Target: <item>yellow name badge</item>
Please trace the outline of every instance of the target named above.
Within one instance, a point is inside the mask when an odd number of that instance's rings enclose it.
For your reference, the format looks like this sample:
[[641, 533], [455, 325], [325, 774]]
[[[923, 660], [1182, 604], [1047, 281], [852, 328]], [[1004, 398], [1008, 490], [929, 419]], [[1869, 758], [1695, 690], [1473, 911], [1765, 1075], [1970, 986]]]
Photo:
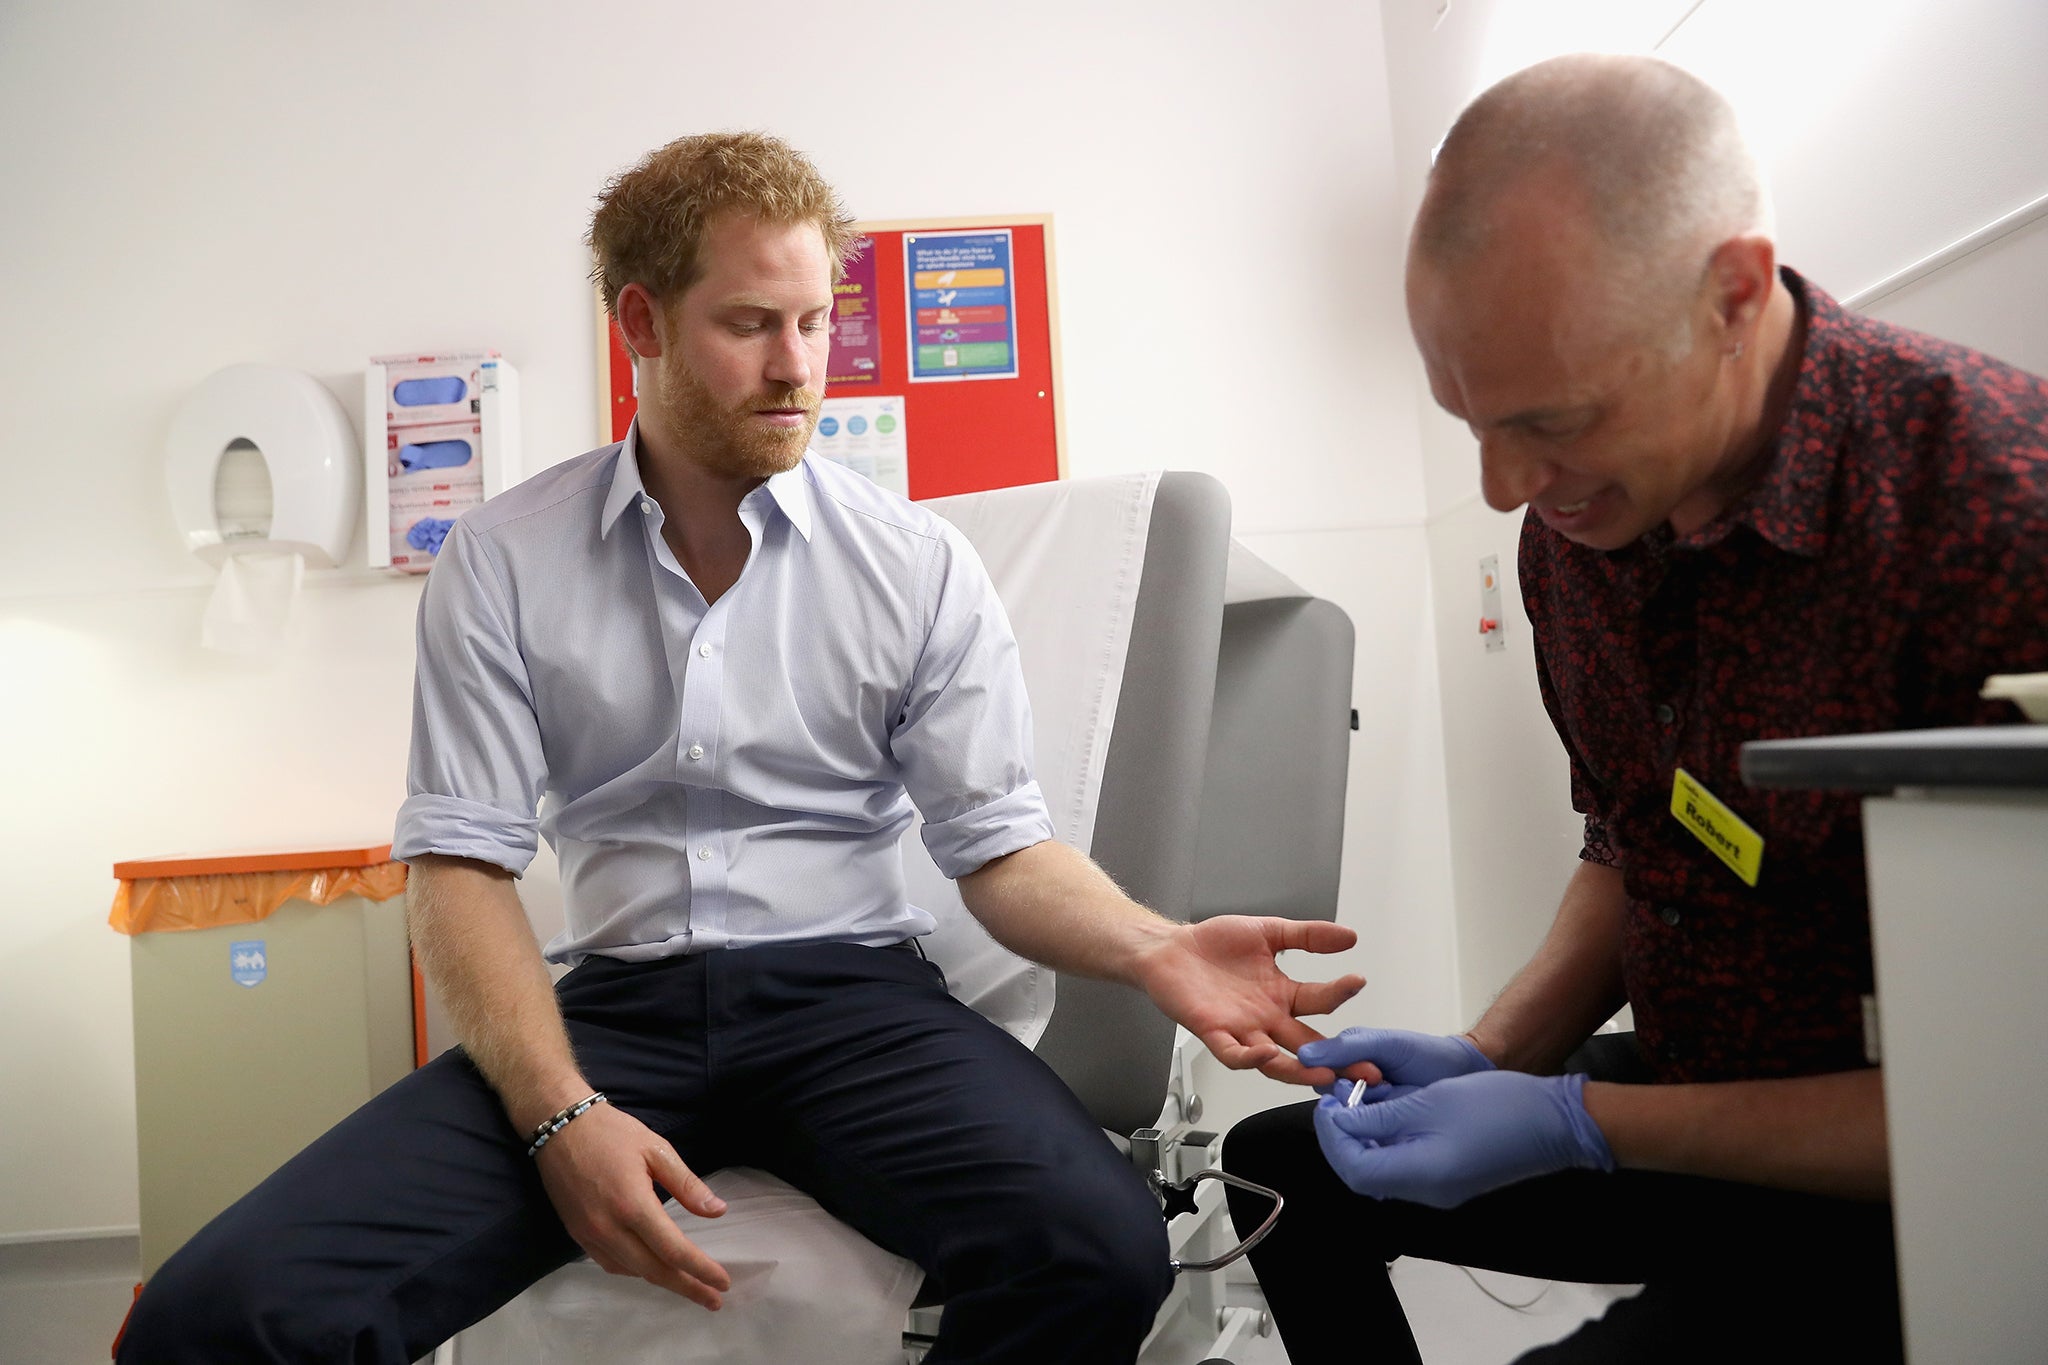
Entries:
[[1765, 843], [1759, 834], [1682, 769], [1676, 770], [1671, 807], [1673, 816], [1748, 885], [1753, 887], [1757, 884]]

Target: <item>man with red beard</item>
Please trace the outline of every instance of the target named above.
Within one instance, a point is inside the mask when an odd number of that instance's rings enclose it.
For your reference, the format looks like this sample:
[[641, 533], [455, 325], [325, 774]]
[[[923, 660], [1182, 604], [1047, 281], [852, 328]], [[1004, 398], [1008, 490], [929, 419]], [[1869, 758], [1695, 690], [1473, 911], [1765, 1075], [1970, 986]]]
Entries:
[[[605, 190], [590, 232], [605, 301], [639, 363], [640, 413], [626, 440], [556, 466], [460, 519], [442, 550], [421, 602], [413, 758], [394, 851], [411, 864], [411, 933], [464, 1042], [370, 1102], [205, 1229], [165, 1265], [136, 1307], [122, 1360], [411, 1362], [578, 1253], [715, 1310], [732, 1281], [661, 1209], [664, 1191], [699, 1218], [724, 1211], [699, 1174], [738, 1163], [777, 1172], [876, 1242], [921, 1264], [948, 1304], [933, 1361], [1132, 1360], [1171, 1281], [1162, 1218], [1142, 1180], [1054, 1075], [1014, 1038], [953, 1000], [915, 943], [934, 921], [906, 901], [898, 842], [918, 809], [927, 845], [983, 926], [1020, 955], [1139, 987], [1230, 1065], [1320, 1081], [1282, 1053], [1318, 1036], [1296, 1016], [1327, 1011], [1363, 983], [1297, 984], [1274, 966], [1279, 949], [1337, 950], [1354, 936], [1331, 925], [1234, 918], [1180, 926], [1131, 903], [1085, 856], [1057, 842], [1031, 768], [1030, 716], [1005, 615], [973, 550], [944, 520], [806, 452], [821, 397], [834, 283], [852, 244], [850, 219], [808, 161], [774, 138], [745, 134], [686, 138], [656, 152]], [[512, 887], [545, 836], [561, 858], [567, 927], [542, 955]], [[547, 960], [575, 966], [551, 989]]]

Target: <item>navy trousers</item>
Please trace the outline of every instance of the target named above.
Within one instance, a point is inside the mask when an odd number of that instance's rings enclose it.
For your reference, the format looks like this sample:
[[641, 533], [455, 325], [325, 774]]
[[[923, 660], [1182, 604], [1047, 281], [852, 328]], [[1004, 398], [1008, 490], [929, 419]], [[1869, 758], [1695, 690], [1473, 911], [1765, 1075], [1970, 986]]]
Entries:
[[[1292, 1365], [1375, 1362], [1419, 1365], [1419, 1354], [1386, 1265], [1404, 1255], [1546, 1279], [1647, 1286], [1563, 1340], [1521, 1357], [1521, 1365], [1682, 1365], [1900, 1361], [1902, 1351], [1889, 1205], [1775, 1191], [1748, 1185], [1647, 1172], [1569, 1172], [1510, 1185], [1448, 1210], [1354, 1195], [1337, 1179], [1318, 1148], [1308, 1103], [1271, 1110], [1240, 1122], [1225, 1136], [1224, 1168], [1282, 1191], [1288, 1200], [1275, 1231], [1251, 1256]], [[1241, 1234], [1267, 1214], [1266, 1201], [1231, 1190], [1232, 1214]]]
[[[556, 990], [580, 1065], [595, 1087], [669, 1141], [699, 1175], [736, 1163], [776, 1173], [875, 1242], [921, 1265], [947, 1306], [931, 1361], [1131, 1361], [1171, 1283], [1163, 1219], [1147, 1187], [1058, 1078], [1021, 1044], [946, 994], [941, 973], [913, 950], [825, 944], [735, 950], [633, 965], [594, 957], [563, 978]], [[458, 1048], [388, 1088], [208, 1225], [159, 1270], [136, 1305], [119, 1358], [126, 1362], [411, 1362], [577, 1255], [494, 1093]], [[703, 1309], [677, 1299], [678, 1332]]]

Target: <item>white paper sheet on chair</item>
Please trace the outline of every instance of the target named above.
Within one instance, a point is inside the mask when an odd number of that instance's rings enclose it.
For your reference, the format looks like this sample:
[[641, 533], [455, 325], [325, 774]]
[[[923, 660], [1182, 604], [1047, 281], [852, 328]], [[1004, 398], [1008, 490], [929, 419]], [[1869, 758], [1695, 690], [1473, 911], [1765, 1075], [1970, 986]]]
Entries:
[[730, 1272], [734, 1284], [716, 1314], [640, 1280], [609, 1275], [586, 1258], [564, 1267], [458, 1338], [455, 1365], [710, 1365], [716, 1362], [830, 1362], [834, 1365], [901, 1365], [904, 1316], [924, 1277], [915, 1264], [878, 1248], [788, 1184], [755, 1169], [727, 1168], [706, 1181], [730, 1206], [721, 1220], [700, 1220], [667, 1206], [681, 1228]]
[[[1012, 624], [1033, 709], [1036, 772], [1059, 839], [1087, 852], [1091, 845], [1105, 757], [1113, 730], [1159, 475], [1148, 473], [1074, 482], [1050, 483], [933, 500], [924, 504], [957, 525], [981, 556]], [[1043, 1034], [1054, 1004], [1054, 973], [1002, 949], [965, 910], [955, 886], [930, 862], [916, 824], [902, 843], [909, 899], [935, 916], [939, 928], [924, 941], [929, 955], [945, 971], [952, 993], [1030, 1046]]]

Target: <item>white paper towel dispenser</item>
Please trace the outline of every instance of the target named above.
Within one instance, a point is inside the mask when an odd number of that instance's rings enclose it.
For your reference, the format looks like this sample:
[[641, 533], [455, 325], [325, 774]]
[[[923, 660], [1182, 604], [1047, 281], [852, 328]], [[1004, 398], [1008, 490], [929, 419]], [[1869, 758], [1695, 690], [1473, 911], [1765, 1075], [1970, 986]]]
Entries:
[[[346, 556], [358, 515], [360, 486], [354, 432], [342, 404], [312, 376], [284, 366], [244, 363], [215, 372], [194, 391], [172, 419], [166, 449], [166, 475], [171, 506], [186, 547], [210, 564], [221, 566], [229, 557], [255, 553], [300, 556], [308, 566], [336, 568]], [[216, 499], [216, 473], [228, 448], [243, 440], [260, 451], [270, 476], [271, 508], [268, 535], [253, 535], [237, 525], [224, 535]]]

